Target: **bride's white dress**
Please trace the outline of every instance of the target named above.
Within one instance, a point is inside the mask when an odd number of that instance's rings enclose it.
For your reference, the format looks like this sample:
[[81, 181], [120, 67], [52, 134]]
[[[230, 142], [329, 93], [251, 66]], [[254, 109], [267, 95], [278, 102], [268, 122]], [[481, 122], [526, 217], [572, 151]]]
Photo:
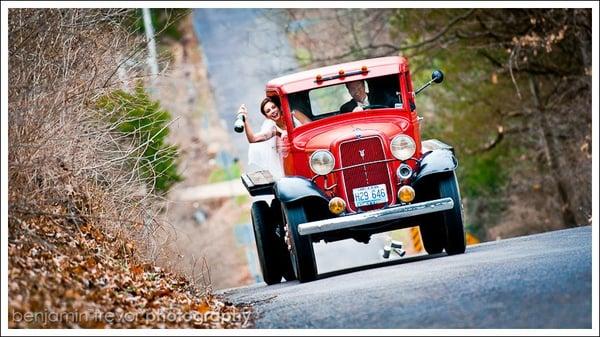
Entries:
[[[266, 141], [249, 144], [248, 155], [248, 167], [250, 172], [254, 171], [269, 170], [275, 181], [284, 176], [283, 167], [280, 156], [277, 149], [277, 137], [272, 137]], [[267, 119], [263, 123], [260, 132], [267, 134], [274, 131], [272, 129], [277, 127], [274, 121]]]

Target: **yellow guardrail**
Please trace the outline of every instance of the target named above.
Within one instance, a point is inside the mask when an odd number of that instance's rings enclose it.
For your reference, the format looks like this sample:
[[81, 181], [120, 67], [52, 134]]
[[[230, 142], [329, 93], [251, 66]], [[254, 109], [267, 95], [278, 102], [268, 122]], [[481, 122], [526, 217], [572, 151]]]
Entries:
[[423, 245], [422, 243], [420, 231], [418, 226], [414, 227], [411, 227], [410, 231], [411, 239], [413, 250], [416, 253], [423, 251]]
[[[410, 236], [412, 245], [412, 249], [414, 253], [418, 253], [424, 250], [419, 228], [418, 226], [410, 228]], [[466, 245], [472, 245], [477, 244], [481, 242], [476, 236], [469, 232], [465, 232], [466, 240]]]
[[481, 241], [475, 236], [469, 232], [467, 232], [466, 235], [466, 241], [467, 245], [471, 245], [480, 243]]

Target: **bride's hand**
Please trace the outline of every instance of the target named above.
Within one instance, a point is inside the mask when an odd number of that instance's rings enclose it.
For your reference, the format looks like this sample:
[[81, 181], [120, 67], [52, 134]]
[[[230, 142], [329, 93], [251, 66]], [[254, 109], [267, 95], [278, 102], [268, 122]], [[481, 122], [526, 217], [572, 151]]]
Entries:
[[246, 104], [242, 104], [238, 110], [237, 114], [239, 115], [240, 114], [244, 115], [245, 118], [247, 118], [247, 109], [245, 105]]

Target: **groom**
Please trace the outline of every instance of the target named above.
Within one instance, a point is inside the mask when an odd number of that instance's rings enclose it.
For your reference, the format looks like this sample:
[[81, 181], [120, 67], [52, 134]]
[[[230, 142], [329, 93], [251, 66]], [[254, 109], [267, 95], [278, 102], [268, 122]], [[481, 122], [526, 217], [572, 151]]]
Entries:
[[342, 113], [354, 111], [360, 111], [364, 110], [364, 107], [372, 104], [377, 105], [383, 105], [389, 107], [394, 107], [394, 104], [398, 102], [398, 98], [391, 98], [386, 95], [383, 104], [380, 102], [375, 102], [376, 98], [369, 92], [368, 94], [366, 91], [365, 84], [364, 80], [355, 81], [346, 83], [346, 86], [349, 92], [352, 97], [352, 99], [345, 103], [340, 107], [340, 112]]

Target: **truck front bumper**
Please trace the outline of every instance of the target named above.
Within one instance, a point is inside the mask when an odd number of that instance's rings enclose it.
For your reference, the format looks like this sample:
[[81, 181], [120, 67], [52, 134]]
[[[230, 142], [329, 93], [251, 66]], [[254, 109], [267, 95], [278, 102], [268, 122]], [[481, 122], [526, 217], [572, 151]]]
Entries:
[[307, 235], [349, 228], [355, 228], [377, 223], [389, 221], [452, 209], [454, 206], [454, 202], [452, 198], [447, 197], [418, 203], [394, 207], [334, 218], [304, 223], [298, 226], [298, 231], [300, 235]]

